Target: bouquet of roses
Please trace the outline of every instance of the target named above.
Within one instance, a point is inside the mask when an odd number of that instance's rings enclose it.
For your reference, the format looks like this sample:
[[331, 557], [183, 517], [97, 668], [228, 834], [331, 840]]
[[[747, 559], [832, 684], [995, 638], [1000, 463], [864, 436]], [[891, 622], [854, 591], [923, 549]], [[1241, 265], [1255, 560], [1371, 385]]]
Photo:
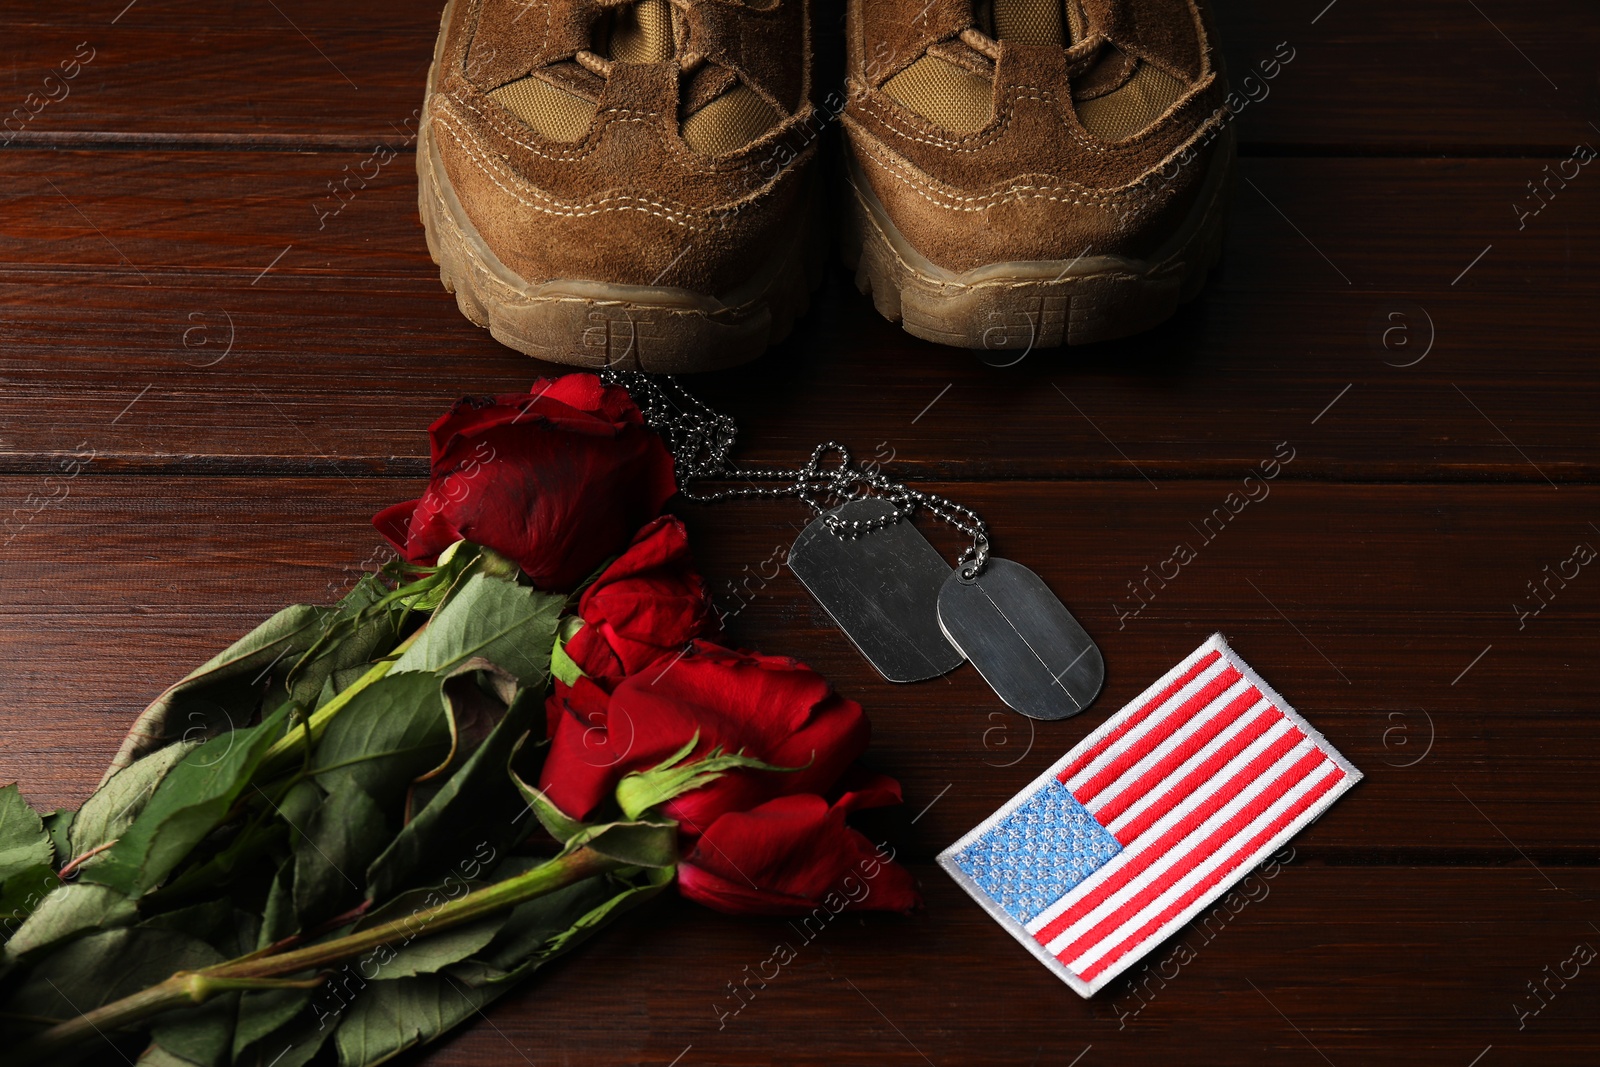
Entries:
[[708, 640], [714, 619], [679, 520], [660, 511], [674, 491], [672, 459], [624, 390], [579, 373], [537, 384], [528, 395], [462, 401], [431, 427], [433, 473], [427, 494], [374, 518], [403, 558], [364, 578], [336, 605], [288, 607], [161, 695], [139, 718], [96, 792], [75, 812], [34, 813], [13, 786], [0, 790], [0, 1004], [10, 1063], [59, 1063], [115, 1049], [150, 1066], [373, 1064], [449, 1030], [526, 975], [666, 887], [723, 912], [789, 914], [856, 907], [907, 911], [919, 902], [912, 877], [845, 821], [852, 812], [901, 800], [896, 781], [855, 767], [870, 732], [863, 710], [798, 661], [724, 648]]

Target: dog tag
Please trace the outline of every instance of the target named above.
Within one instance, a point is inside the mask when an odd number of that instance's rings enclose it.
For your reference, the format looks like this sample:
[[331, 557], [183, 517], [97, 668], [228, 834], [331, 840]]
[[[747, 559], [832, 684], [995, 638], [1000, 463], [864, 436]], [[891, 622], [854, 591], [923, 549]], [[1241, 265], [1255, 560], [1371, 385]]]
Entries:
[[954, 570], [943, 583], [937, 602], [939, 623], [949, 641], [966, 656], [1005, 704], [1030, 718], [1050, 720], [1068, 718], [1084, 710], [1096, 697], [1103, 683], [1104, 665], [1100, 651], [1075, 618], [1034, 572], [1013, 561], [990, 557], [982, 573], [968, 581]]
[[[948, 563], [908, 519], [853, 538], [834, 533], [823, 515], [809, 524], [797, 538], [788, 556], [789, 567], [869, 662], [890, 682], [915, 682], [943, 675], [961, 664], [964, 658], [946, 638], [937, 618], [940, 589], [952, 572]], [[883, 498], [867, 497], [849, 501], [828, 514], [859, 521], [888, 517], [895, 509]]]

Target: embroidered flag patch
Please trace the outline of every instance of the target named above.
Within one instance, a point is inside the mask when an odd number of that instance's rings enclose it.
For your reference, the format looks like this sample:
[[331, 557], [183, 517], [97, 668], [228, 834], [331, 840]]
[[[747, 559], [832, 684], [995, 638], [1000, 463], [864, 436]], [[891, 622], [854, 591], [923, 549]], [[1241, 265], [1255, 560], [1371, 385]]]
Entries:
[[1077, 745], [1008, 803], [938, 856], [941, 866], [1017, 939], [1082, 996], [1091, 996], [1196, 915], [1319, 815], [1363, 776], [1266, 683], [1217, 634]]

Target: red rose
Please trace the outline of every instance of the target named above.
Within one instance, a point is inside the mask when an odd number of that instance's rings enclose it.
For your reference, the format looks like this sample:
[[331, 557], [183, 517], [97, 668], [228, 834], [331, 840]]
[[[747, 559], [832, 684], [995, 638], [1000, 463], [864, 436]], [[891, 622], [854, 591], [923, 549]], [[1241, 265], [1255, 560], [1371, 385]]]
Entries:
[[867, 746], [870, 726], [859, 704], [837, 694], [822, 676], [792, 659], [732, 651], [698, 640], [691, 651], [624, 678], [610, 694], [586, 678], [571, 688], [559, 685], [548, 706], [552, 726], [550, 747], [541, 773], [540, 788], [568, 815], [583, 820], [613, 794], [617, 784], [628, 772], [649, 770], [675, 754], [698, 733], [699, 741], [685, 763], [701, 759], [717, 748], [796, 770], [782, 772], [740, 768], [668, 802], [663, 809], [691, 840], [726, 812], [746, 810], [780, 795], [827, 792]]
[[866, 787], [846, 793], [831, 805], [820, 796], [806, 794], [778, 797], [747, 811], [726, 813], [709, 826], [677, 868], [681, 894], [720, 911], [738, 914], [801, 914], [822, 908], [834, 914], [844, 910], [910, 911], [921, 903], [912, 875], [843, 821], [850, 811], [900, 802], [899, 784], [886, 776], [874, 776]]
[[691, 640], [712, 630], [712, 610], [702, 579], [695, 572], [683, 524], [674, 516], [662, 516], [640, 530], [627, 550], [588, 587], [580, 599], [576, 613], [585, 623], [565, 645], [566, 653], [588, 677], [610, 690], [626, 676], [638, 673], [664, 657], [677, 655]]
[[605, 386], [592, 374], [571, 374], [535, 383], [531, 393], [461, 400], [429, 428], [432, 446], [430, 487], [421, 499], [386, 508], [373, 523], [408, 561], [431, 564], [442, 550], [463, 537], [514, 559], [540, 589], [572, 590], [607, 557], [619, 551], [638, 528], [656, 516], [675, 490], [671, 456], [622, 387]]

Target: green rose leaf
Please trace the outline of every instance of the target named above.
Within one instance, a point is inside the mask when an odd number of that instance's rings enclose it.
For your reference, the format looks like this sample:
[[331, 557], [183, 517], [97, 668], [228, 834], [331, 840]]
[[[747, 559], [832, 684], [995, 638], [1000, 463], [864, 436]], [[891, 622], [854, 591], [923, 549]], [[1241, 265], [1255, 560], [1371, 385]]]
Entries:
[[[159, 1015], [152, 1021], [151, 1044], [140, 1058], [140, 1067], [148, 1063], [195, 1065], [199, 1067], [225, 1067], [229, 1064], [240, 997], [239, 993], [227, 993], [200, 1006]], [[229, 899], [212, 900], [159, 915], [140, 923], [136, 930], [170, 931], [205, 942], [225, 959], [237, 957], [251, 950], [257, 941], [259, 920], [253, 915], [236, 909]]]
[[[245, 991], [240, 998], [233, 1030], [233, 1058], [238, 1063], [245, 1050], [284, 1029], [304, 1011], [314, 995], [310, 990], [282, 989], [275, 990]], [[269, 1045], [280, 1046], [285, 1042], [280, 1040]]]
[[61, 885], [43, 899], [12, 936], [5, 949], [9, 959], [25, 956], [81, 932], [97, 928], [113, 928], [132, 924], [137, 918], [137, 906], [129, 897], [115, 889], [86, 882]]
[[133, 822], [146, 805], [160, 781], [191, 751], [197, 747], [198, 742], [176, 742], [151, 754], [112, 774], [81, 807], [68, 832], [69, 853], [61, 858], [63, 863], [79, 858], [91, 851], [118, 838]]
[[677, 822], [667, 819], [615, 823], [590, 827], [567, 842], [568, 850], [583, 846], [631, 866], [647, 868], [675, 869], [677, 862]]
[[[486, 1006], [516, 979], [583, 941], [621, 911], [654, 895], [671, 882], [671, 870], [640, 872], [633, 880], [604, 875], [592, 877], [521, 905], [498, 920], [499, 931], [472, 956], [450, 964], [438, 973], [390, 978], [399, 959], [381, 967], [382, 980], [374, 981], [359, 993], [344, 1014], [335, 1039], [344, 1067], [365, 1067], [385, 1061], [408, 1047], [433, 1039]], [[503, 863], [493, 874], [494, 881], [521, 873], [539, 861], [520, 857]], [[419, 947], [449, 935], [420, 936], [412, 945]], [[466, 946], [463, 940], [452, 946], [457, 952]]]
[[699, 735], [699, 731], [676, 753], [649, 770], [630, 772], [617, 784], [616, 796], [623, 811], [629, 818], [636, 818], [646, 811], [689, 791], [715, 780], [731, 769], [743, 768], [786, 773], [802, 769], [775, 766], [742, 754], [724, 754], [720, 748], [714, 749], [705, 758], [685, 764], [681, 763], [698, 745]]
[[230, 993], [216, 998], [201, 1006], [159, 1018], [151, 1029], [152, 1044], [140, 1058], [141, 1066], [152, 1063], [179, 1067], [226, 1067], [232, 1046], [234, 1022], [239, 994]]
[[[390, 839], [387, 820], [377, 803], [352, 780], [339, 779], [337, 787], [323, 798], [318, 785], [305, 781], [295, 788], [316, 794], [319, 802], [309, 819], [291, 821], [291, 843], [294, 855], [293, 894], [295, 911], [306, 928], [355, 904], [364, 895], [363, 872]], [[279, 811], [288, 819], [287, 804]]]
[[[275, 685], [277, 699], [289, 699], [304, 709], [312, 707], [327, 681], [353, 677], [364, 671], [373, 659], [393, 649], [400, 639], [401, 622], [407, 610], [404, 604], [389, 599], [391, 593], [374, 574], [363, 576], [333, 610], [324, 609], [317, 640], [298, 658], [286, 657], [275, 674], [287, 683], [287, 690]], [[268, 696], [269, 707], [275, 704], [273, 696]]]
[[139, 716], [106, 776], [177, 740], [203, 740], [250, 722], [265, 707], [274, 709], [290, 699], [304, 709], [312, 706], [326, 683], [359, 675], [370, 661], [386, 654], [398, 643], [400, 626], [409, 609], [402, 598], [396, 598], [375, 575], [367, 575], [334, 607], [295, 605], [283, 609], [162, 694]]
[[57, 867], [71, 859], [70, 830], [78, 813], [73, 810], [63, 809], [42, 816], [42, 822], [50, 837]]
[[446, 705], [451, 738], [450, 750], [442, 761], [415, 779], [408, 793], [406, 811], [410, 813], [426, 807], [447, 785], [456, 772], [466, 764], [493, 732], [520, 691], [514, 677], [484, 660], [475, 659], [442, 680], [442, 690]]
[[[656, 896], [669, 885], [675, 876], [675, 868], [655, 868], [642, 871], [635, 881], [603, 903], [591, 909], [547, 944], [532, 963], [536, 965], [572, 949], [597, 932], [616, 916]], [[508, 979], [520, 977], [532, 968], [525, 963], [522, 967], [510, 973]]]
[[461, 854], [469, 843], [462, 836], [463, 826], [483, 827], [483, 837], [474, 854], [487, 847], [491, 856], [509, 846], [527, 827], [518, 823], [520, 802], [504, 771], [519, 742], [542, 709], [542, 691], [521, 689], [486, 739], [408, 823], [366, 871], [369, 899], [385, 900], [418, 877], [428, 877], [455, 869], [469, 858]]
[[23, 926], [31, 915], [61, 884], [53, 868], [48, 864], [41, 864], [11, 874], [0, 885], [0, 942], [8, 939]]
[[423, 913], [480, 886], [461, 879], [451, 879], [439, 886], [412, 890], [363, 917], [356, 930], [414, 917], [407, 927], [413, 929], [408, 938], [373, 950], [360, 959], [360, 972], [364, 978], [376, 981], [389, 981], [437, 971], [445, 966], [467, 958], [490, 942], [508, 919], [505, 913], [491, 915], [482, 920], [432, 931]]
[[582, 618], [575, 615], [569, 615], [562, 619], [552, 650], [551, 671], [555, 678], [567, 686], [576, 685], [578, 679], [585, 677], [584, 672], [568, 654], [565, 646], [585, 624]]
[[398, 803], [415, 777], [438, 765], [450, 750], [451, 732], [440, 678], [431, 674], [389, 674], [359, 693], [330, 722], [313, 752], [310, 771], [330, 795], [350, 786], [369, 794], [382, 808]]
[[[181, 1056], [156, 1043], [152, 1043], [141, 1054], [138, 1061], [138, 1067], [209, 1067], [209, 1061], [196, 1060]], [[169, 1028], [167, 1032], [171, 1033], [173, 1028]]]
[[0, 788], [0, 880], [8, 879], [13, 875], [40, 865], [50, 865], [54, 852], [50, 837], [39, 814], [34, 811], [22, 796], [16, 783]]
[[[256, 997], [279, 997], [295, 991], [274, 991], [269, 993], [246, 992], [241, 1000], [241, 1020], [235, 1033], [234, 1067], [302, 1067], [314, 1058], [335, 1029], [328, 1020], [320, 1019], [314, 1010], [303, 1010], [290, 1014], [287, 1020], [250, 1042], [241, 1043], [239, 1039], [243, 1032], [245, 1005]], [[299, 992], [301, 1003], [307, 1002], [312, 995], [308, 992]]]
[[222, 962], [223, 956], [203, 941], [172, 930], [127, 928], [101, 931], [79, 939], [40, 960], [6, 1010], [46, 1018], [68, 1019], [159, 983], [178, 971], [191, 970]]
[[107, 772], [106, 778], [135, 760], [180, 739], [199, 740], [247, 723], [261, 705], [263, 681], [277, 665], [285, 669], [318, 640], [330, 609], [297, 604], [282, 610], [162, 694], [140, 715]]
[[249, 783], [253, 773], [273, 741], [281, 734], [288, 709], [282, 708], [256, 726], [234, 730], [192, 750], [164, 777], [139, 815], [97, 862], [85, 866], [81, 880], [111, 887], [128, 896], [141, 896], [157, 885], [186, 858], [196, 844], [220, 824]]
[[[519, 905], [512, 911], [495, 938], [466, 965], [452, 970], [473, 985], [499, 980], [538, 957], [541, 952], [590, 914], [629, 889], [608, 877], [591, 877]], [[536, 865], [539, 861], [525, 857], [513, 857], [494, 872], [496, 879], [510, 877]]]
[[[294, 1028], [289, 1026], [311, 1000], [313, 994], [311, 990], [282, 989], [244, 992], [239, 1003], [233, 1038], [233, 1055], [235, 1063], [255, 1063], [260, 1052], [270, 1047], [275, 1055], [284, 1051], [283, 1046], [287, 1042], [297, 1047], [304, 1038], [300, 1036], [290, 1043]], [[269, 888], [255, 949], [264, 949], [295, 933], [300, 928], [293, 901], [293, 885], [295, 858], [291, 856], [279, 871]], [[286, 1031], [277, 1041], [267, 1043], [251, 1051], [251, 1057], [243, 1055], [252, 1045], [280, 1030]], [[284, 1055], [284, 1064], [306, 1061], [296, 1059], [296, 1051]], [[258, 1061], [264, 1066], [273, 1058], [269, 1056]], [[320, 1044], [320, 1039], [313, 1043], [313, 1052]]]
[[521, 572], [519, 565], [514, 561], [488, 548], [461, 539], [439, 554], [430, 589], [407, 602], [413, 610], [433, 612], [449, 600], [477, 573], [515, 583]]
[[294, 857], [290, 856], [280, 867], [267, 892], [256, 949], [264, 949], [298, 932], [300, 928], [293, 904], [293, 879]]
[[[586, 824], [565, 814], [542, 791], [526, 782], [514, 771], [509, 771], [510, 779], [547, 832], [557, 840], [565, 844], [586, 828]], [[518, 748], [526, 741], [525, 737], [518, 742]]]
[[[141, 1066], [154, 1057], [155, 1062], [193, 1064], [203, 1067], [225, 1067], [230, 1061], [241, 995], [229, 992], [198, 1007], [157, 1016], [151, 1028], [152, 1044], [140, 1059]], [[255, 915], [238, 910], [230, 899], [220, 898], [158, 915], [139, 924], [136, 929], [171, 931], [205, 942], [225, 959], [238, 957], [252, 950], [258, 942], [259, 920]]]
[[421, 936], [416, 940], [395, 949], [393, 958], [386, 963], [380, 956], [381, 967], [377, 977], [382, 980], [400, 979], [438, 971], [448, 965], [467, 958], [490, 942], [505, 921], [504, 915]]
[[[672, 882], [674, 870], [657, 868], [638, 871], [626, 876], [621, 873], [590, 878], [516, 907], [494, 942], [471, 959], [450, 968], [450, 973], [471, 985], [510, 983], [520, 979], [547, 962], [582, 943], [618, 915], [654, 897]], [[496, 871], [497, 878], [518, 872], [508, 860], [507, 870]]]
[[474, 989], [443, 975], [429, 974], [411, 978], [376, 982], [361, 992], [345, 1012], [334, 1037], [342, 1067], [364, 1067], [382, 1063], [406, 1049], [435, 1038], [481, 1010], [504, 990], [498, 988]]
[[205, 942], [228, 959], [253, 951], [257, 942], [260, 920], [256, 915], [239, 909], [228, 898], [219, 898], [153, 916], [137, 924], [139, 929], [171, 930]]
[[544, 593], [486, 574], [476, 574], [436, 613], [419, 639], [392, 665], [392, 676], [415, 671], [449, 675], [475, 658], [485, 660], [512, 674], [523, 688], [543, 689], [549, 678], [550, 651], [565, 598]]

